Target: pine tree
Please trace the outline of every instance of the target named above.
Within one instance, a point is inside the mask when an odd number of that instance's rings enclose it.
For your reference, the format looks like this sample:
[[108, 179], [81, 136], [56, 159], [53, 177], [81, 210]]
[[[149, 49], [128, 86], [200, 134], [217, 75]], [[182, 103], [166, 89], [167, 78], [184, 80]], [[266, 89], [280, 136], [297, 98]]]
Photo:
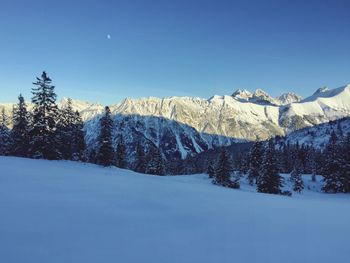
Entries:
[[111, 117], [111, 114], [109, 106], [105, 107], [105, 111], [104, 115], [100, 120], [100, 132], [98, 140], [98, 150], [96, 158], [97, 163], [104, 166], [109, 166], [113, 165], [114, 161], [114, 153], [112, 145], [112, 135], [113, 121]]
[[324, 192], [331, 193], [343, 192], [342, 178], [340, 169], [341, 167], [341, 160], [340, 147], [338, 143], [338, 139], [334, 131], [332, 131], [329, 142], [326, 147], [325, 152], [325, 161], [323, 170], [324, 180], [324, 184], [322, 189]]
[[138, 142], [136, 146], [136, 162], [135, 171], [141, 173], [145, 173], [146, 171], [146, 165], [145, 154], [144, 149], [140, 142]]
[[72, 139], [74, 129], [75, 121], [75, 112], [73, 111], [72, 104], [72, 99], [68, 98], [66, 107], [60, 110], [59, 113], [59, 120], [57, 126], [57, 130], [56, 135], [59, 142], [60, 151], [62, 155], [62, 158], [66, 160], [72, 160], [73, 158], [73, 149], [72, 145], [74, 142], [73, 137]]
[[290, 157], [291, 151], [291, 147], [289, 143], [283, 145], [281, 157], [282, 159], [282, 171], [286, 173], [290, 173], [292, 169], [292, 161]]
[[346, 135], [342, 149], [342, 159], [343, 157], [342, 167], [340, 168], [343, 173], [343, 177], [342, 175], [343, 181], [343, 188], [345, 193], [350, 193], [350, 132]]
[[122, 136], [121, 136], [117, 145], [116, 154], [116, 166], [120, 168], [125, 168], [127, 167], [126, 156], [126, 149], [124, 141]]
[[224, 149], [222, 150], [221, 150], [218, 161], [216, 166], [215, 173], [215, 178], [213, 179], [213, 183], [216, 184], [229, 187], [231, 184], [230, 177], [232, 169], [228, 154], [227, 155], [227, 151]]
[[230, 185], [231, 188], [239, 189], [240, 187], [240, 179], [242, 175], [241, 174], [239, 171], [234, 171], [233, 174], [233, 176], [231, 176], [231, 180]]
[[83, 128], [85, 127], [78, 111], [77, 110], [74, 114], [74, 118], [71, 139], [72, 137], [71, 144], [72, 160], [77, 161], [86, 161], [85, 151], [86, 149], [85, 138], [85, 134]]
[[214, 166], [212, 161], [210, 161], [208, 166], [207, 169], [207, 173], [209, 177], [210, 179], [211, 177], [211, 179], [215, 177], [215, 171]]
[[250, 185], [253, 185], [253, 183], [257, 183], [258, 177], [259, 177], [259, 173], [261, 169], [262, 161], [262, 142], [258, 141], [256, 141], [253, 145], [249, 155], [249, 161], [248, 180]]
[[349, 157], [350, 151], [350, 144], [349, 146], [350, 140], [350, 134], [346, 135], [342, 137], [339, 137], [339, 142], [337, 143], [338, 155], [338, 161], [337, 159], [338, 166], [337, 170], [335, 174], [337, 175], [337, 179], [339, 180], [338, 188], [338, 192], [342, 192], [346, 193], [350, 192], [350, 155]]
[[21, 93], [18, 98], [19, 102], [14, 108], [13, 113], [13, 127], [11, 131], [12, 144], [11, 149], [11, 154], [15, 156], [25, 157], [28, 155], [29, 139], [29, 115], [25, 101]]
[[34, 158], [55, 159], [59, 159], [61, 155], [59, 151], [59, 147], [56, 136], [56, 122], [58, 118], [58, 109], [56, 103], [56, 96], [53, 85], [51, 85], [52, 81], [44, 71], [39, 79], [37, 77], [37, 81], [33, 83], [36, 86], [32, 90], [33, 97], [31, 102], [34, 104], [32, 126], [30, 133], [30, 156]]
[[148, 155], [147, 174], [160, 175], [165, 175], [165, 171], [163, 159], [162, 155], [159, 149], [156, 145], [152, 144], [151, 143]]
[[295, 163], [293, 170], [291, 173], [291, 180], [293, 183], [293, 191], [301, 193], [304, 188], [304, 185], [301, 174], [301, 163], [298, 159]]
[[0, 119], [0, 155], [7, 155], [10, 153], [11, 141], [10, 131], [7, 125], [8, 123], [8, 119], [6, 114], [4, 108], [2, 108]]
[[261, 173], [257, 184], [257, 190], [258, 192], [274, 194], [280, 194], [281, 192], [282, 182], [282, 178], [279, 174], [278, 170], [275, 150], [275, 146], [274, 145], [273, 140], [270, 140], [267, 146], [264, 150], [264, 154]]

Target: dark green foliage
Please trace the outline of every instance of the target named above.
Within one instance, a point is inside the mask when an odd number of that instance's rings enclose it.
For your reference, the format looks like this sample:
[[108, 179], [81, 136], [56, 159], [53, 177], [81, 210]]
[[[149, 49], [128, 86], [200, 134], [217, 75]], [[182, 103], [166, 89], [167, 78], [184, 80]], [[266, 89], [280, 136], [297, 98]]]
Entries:
[[165, 175], [165, 171], [163, 159], [162, 155], [159, 149], [156, 145], [151, 144], [150, 147], [148, 154], [148, 160], [146, 173], [156, 175]]
[[250, 185], [253, 185], [253, 183], [257, 183], [258, 179], [262, 166], [262, 159], [263, 151], [262, 153], [263, 147], [262, 142], [258, 141], [253, 145], [249, 155], [249, 161], [248, 180]]
[[56, 137], [56, 122], [58, 118], [58, 109], [56, 103], [56, 96], [53, 85], [51, 85], [52, 81], [44, 71], [39, 79], [37, 77], [37, 81], [33, 83], [36, 87], [32, 89], [33, 98], [32, 96], [32, 102], [34, 105], [33, 114], [33, 118], [30, 133], [30, 156], [34, 158], [53, 159], [58, 159], [62, 156], [59, 151], [59, 144]]
[[68, 98], [67, 102], [67, 106], [59, 111], [59, 120], [57, 126], [57, 130], [56, 134], [59, 142], [59, 148], [63, 159], [67, 160], [71, 160], [73, 155], [72, 143], [74, 142], [72, 137], [74, 128], [75, 118], [75, 114], [72, 107], [72, 100]]
[[210, 178], [214, 178], [215, 176], [215, 171], [214, 166], [212, 160], [211, 163], [210, 161], [207, 169], [207, 173], [209, 177]]
[[215, 170], [215, 175], [213, 180], [213, 184], [215, 184], [231, 188], [239, 188], [239, 181], [231, 181], [231, 177], [232, 167], [230, 160], [230, 158], [226, 150], [222, 149], [220, 153], [218, 161]]
[[116, 166], [120, 168], [127, 168], [126, 155], [126, 149], [124, 141], [122, 136], [120, 136], [119, 143], [118, 141], [116, 152]]
[[340, 170], [341, 168], [342, 173], [342, 177], [343, 191], [347, 193], [350, 193], [350, 131], [346, 136], [343, 143], [342, 152], [342, 160]]
[[11, 144], [11, 140], [10, 131], [7, 125], [8, 125], [8, 121], [4, 108], [3, 108], [1, 112], [0, 119], [0, 155], [8, 155], [10, 152]]
[[105, 166], [110, 166], [114, 164], [114, 151], [112, 145], [112, 135], [113, 121], [111, 118], [111, 113], [109, 107], [105, 107], [105, 111], [104, 115], [100, 120], [100, 131], [98, 139], [97, 153], [96, 160], [98, 164]]
[[145, 154], [144, 149], [140, 142], [138, 142], [136, 146], [136, 160], [135, 171], [141, 173], [145, 173], [146, 171], [146, 165]]
[[264, 154], [261, 173], [257, 185], [257, 190], [258, 192], [274, 194], [280, 194], [282, 185], [282, 178], [279, 174], [277, 163], [275, 148], [275, 143], [271, 139], [268, 144], [264, 150]]
[[341, 156], [340, 147], [337, 136], [333, 130], [329, 142], [325, 150], [325, 161], [323, 170], [324, 180], [324, 185], [322, 189], [324, 192], [331, 193], [343, 192], [342, 179], [341, 172], [339, 168], [341, 167]]
[[84, 124], [82, 120], [78, 111], [77, 110], [74, 114], [74, 119], [71, 137], [71, 144], [72, 160], [79, 161], [86, 161], [85, 151], [86, 149], [85, 138], [85, 134], [83, 128], [84, 128]]
[[13, 127], [11, 131], [12, 144], [11, 147], [11, 154], [15, 156], [25, 157], [28, 155], [29, 139], [29, 119], [30, 117], [27, 108], [26, 104], [22, 95], [20, 94], [18, 98], [18, 104], [14, 107], [13, 112]]
[[293, 169], [291, 173], [291, 180], [293, 184], [293, 191], [301, 193], [304, 188], [304, 185], [301, 174], [301, 163], [297, 158], [297, 161], [296, 161]]

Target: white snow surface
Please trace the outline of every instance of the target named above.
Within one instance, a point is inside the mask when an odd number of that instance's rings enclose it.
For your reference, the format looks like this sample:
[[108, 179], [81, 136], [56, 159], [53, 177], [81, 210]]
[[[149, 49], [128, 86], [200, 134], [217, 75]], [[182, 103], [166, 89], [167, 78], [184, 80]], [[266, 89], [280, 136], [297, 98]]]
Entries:
[[[332, 195], [306, 190], [304, 194], [295, 194], [291, 197], [255, 193], [252, 188], [244, 184], [241, 190], [234, 190], [212, 185], [205, 175], [159, 177], [139, 174], [115, 168], [104, 168], [93, 165], [62, 161], [34, 160], [10, 157], [0, 157], [0, 261], [8, 263], [42, 263], [118, 262], [183, 263], [187, 262], [216, 263], [249, 262], [269, 263], [280, 262], [301, 263], [348, 262], [348, 243], [350, 232], [349, 224], [350, 220], [349, 195], [338, 194]], [[304, 181], [312, 188], [319, 189], [319, 184], [313, 185], [305, 175]]]

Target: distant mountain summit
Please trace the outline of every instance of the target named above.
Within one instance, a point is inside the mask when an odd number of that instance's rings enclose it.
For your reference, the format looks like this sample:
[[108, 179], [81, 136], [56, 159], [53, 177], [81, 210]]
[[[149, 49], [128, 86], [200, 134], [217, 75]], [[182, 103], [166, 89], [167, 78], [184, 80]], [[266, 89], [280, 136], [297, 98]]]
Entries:
[[238, 100], [243, 101], [247, 101], [259, 104], [268, 104], [280, 106], [282, 105], [286, 105], [291, 103], [298, 102], [302, 99], [301, 96], [298, 95], [294, 93], [289, 92], [281, 95], [281, 96], [275, 98], [269, 95], [268, 93], [261, 89], [257, 89], [254, 93], [248, 92], [250, 91], [238, 89], [232, 95], [232, 97]]
[[277, 99], [280, 103], [280, 105], [285, 105], [293, 103], [300, 102], [302, 99], [302, 97], [292, 92], [287, 92], [289, 93], [285, 93], [278, 97], [277, 98]]

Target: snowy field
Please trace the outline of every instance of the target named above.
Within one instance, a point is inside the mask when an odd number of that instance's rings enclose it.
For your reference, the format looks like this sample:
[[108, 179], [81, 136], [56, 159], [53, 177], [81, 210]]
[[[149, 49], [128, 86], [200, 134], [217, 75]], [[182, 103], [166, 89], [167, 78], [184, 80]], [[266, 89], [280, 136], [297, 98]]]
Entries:
[[316, 192], [319, 186], [311, 184], [308, 177], [303, 178], [313, 191], [307, 190], [301, 195], [295, 194], [291, 197], [278, 196], [254, 193], [252, 188], [243, 185], [243, 190], [232, 190], [212, 185], [204, 175], [163, 177], [143, 175], [115, 168], [101, 168], [94, 165], [60, 161], [46, 161], [4, 157], [0, 157], [0, 263], [83, 263], [133, 262], [165, 263], [170, 262], [209, 263], [255, 262], [264, 263], [285, 262], [296, 263], [349, 262], [350, 212], [350, 195], [339, 194], [335, 195], [323, 194]]

